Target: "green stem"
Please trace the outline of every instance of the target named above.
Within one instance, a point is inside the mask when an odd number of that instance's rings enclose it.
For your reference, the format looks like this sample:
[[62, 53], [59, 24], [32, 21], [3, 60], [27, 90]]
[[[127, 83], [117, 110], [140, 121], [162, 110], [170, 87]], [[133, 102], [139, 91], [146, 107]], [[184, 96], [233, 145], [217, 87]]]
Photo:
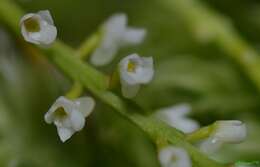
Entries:
[[[133, 112], [128, 111], [123, 101], [117, 96], [112, 93], [107, 91], [108, 84], [107, 79], [104, 75], [87, 64], [83, 63], [79, 58], [75, 58], [76, 52], [72, 49], [66, 45], [61, 42], [55, 42], [51, 48], [45, 50], [41, 50], [41, 52], [45, 53], [46, 57], [55, 64], [69, 77], [73, 80], [82, 84], [85, 88], [89, 90], [98, 98], [104, 103], [113, 108], [115, 112], [134, 123], [136, 126], [140, 128], [152, 138], [155, 143], [158, 143], [158, 141], [166, 141], [170, 144], [176, 145], [176, 146], [185, 148], [192, 158], [195, 166], [204, 167], [223, 167], [227, 166], [218, 163], [210, 159], [205, 155], [200, 152], [194, 147], [185, 140], [185, 136], [177, 130], [151, 117], [145, 117], [132, 111]], [[0, 19], [2, 19], [18, 37], [20, 36], [19, 27], [19, 20], [23, 13], [20, 8], [8, 0], [0, 0]]]
[[204, 42], [215, 42], [224, 52], [238, 63], [242, 67], [244, 71], [254, 83], [260, 92], [260, 62], [259, 55], [254, 48], [249, 45], [244, 39], [242, 39], [234, 28], [229, 20], [210, 9], [201, 2], [194, 0], [164, 0], [160, 1], [164, 6], [170, 10], [172, 10], [184, 20], [185, 20], [190, 29], [193, 34], [199, 41]]
[[81, 45], [77, 51], [77, 55], [79, 55], [80, 59], [84, 60], [85, 59], [89, 56], [92, 51], [97, 47], [100, 42], [102, 35], [102, 33], [98, 31], [99, 32], [97, 32], [93, 34], [84, 41]]

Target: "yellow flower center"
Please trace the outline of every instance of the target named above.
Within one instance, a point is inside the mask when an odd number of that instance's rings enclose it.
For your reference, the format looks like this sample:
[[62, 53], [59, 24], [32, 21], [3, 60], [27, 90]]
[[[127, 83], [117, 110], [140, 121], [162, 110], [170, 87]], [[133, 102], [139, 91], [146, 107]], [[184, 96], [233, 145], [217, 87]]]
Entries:
[[40, 27], [39, 23], [37, 19], [33, 17], [29, 18], [24, 21], [24, 25], [27, 31], [32, 32], [39, 32], [40, 31]]
[[61, 119], [65, 119], [63, 118], [67, 117], [67, 113], [65, 112], [64, 108], [60, 107], [57, 109], [56, 110], [54, 114], [55, 116], [55, 118]]
[[130, 72], [135, 72], [137, 64], [136, 66], [136, 63], [130, 60], [127, 67], [127, 71]]

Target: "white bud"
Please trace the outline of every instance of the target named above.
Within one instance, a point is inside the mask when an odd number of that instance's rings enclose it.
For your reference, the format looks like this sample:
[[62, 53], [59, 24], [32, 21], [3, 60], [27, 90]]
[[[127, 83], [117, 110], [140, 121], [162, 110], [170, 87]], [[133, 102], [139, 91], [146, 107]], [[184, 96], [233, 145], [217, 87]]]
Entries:
[[70, 138], [75, 132], [79, 131], [84, 127], [85, 123], [85, 117], [86, 117], [93, 111], [95, 104], [95, 100], [89, 97], [85, 97], [79, 98], [73, 101], [69, 100], [64, 97], [59, 97], [49, 110], [45, 115], [45, 121], [50, 124], [53, 123], [55, 124], [57, 128], [58, 134], [62, 142], [64, 142]]
[[185, 150], [181, 148], [178, 148], [171, 146], [164, 148], [159, 152], [159, 160], [162, 167], [191, 167], [192, 165], [190, 158], [188, 154]]
[[51, 44], [55, 41], [57, 34], [57, 30], [55, 26], [51, 15], [49, 11], [47, 10], [43, 11], [39, 11], [38, 13], [30, 13], [23, 16], [20, 21], [21, 29], [22, 34], [24, 38], [27, 42], [33, 43], [38, 45], [47, 46]]
[[236, 144], [241, 142], [245, 140], [247, 136], [247, 130], [246, 126], [243, 122], [235, 120], [230, 120], [226, 121], [218, 121], [214, 124], [215, 128], [210, 135], [210, 137], [205, 140], [201, 142], [200, 147], [202, 151], [208, 153], [212, 153], [216, 151], [224, 144]]
[[155, 113], [155, 116], [166, 123], [175, 128], [185, 133], [190, 133], [196, 130], [200, 127], [198, 122], [192, 119], [187, 116], [191, 111], [191, 106], [188, 104], [184, 103], [182, 104], [176, 105], [166, 108], [161, 109]]
[[152, 79], [154, 75], [153, 57], [140, 57], [136, 54], [132, 54], [122, 59], [119, 64], [120, 81], [121, 81], [123, 97], [124, 96], [128, 98], [134, 97], [137, 94], [141, 84], [145, 84], [149, 83]]
[[140, 43], [143, 41], [146, 34], [146, 30], [144, 29], [135, 28], [129, 27], [127, 25], [127, 16], [124, 14], [116, 14], [112, 16], [104, 23], [102, 27], [103, 33], [102, 39], [99, 45], [92, 55], [91, 56], [90, 60], [93, 65], [100, 66], [106, 65], [110, 63], [116, 55], [118, 51], [121, 47], [132, 45], [135, 45]]

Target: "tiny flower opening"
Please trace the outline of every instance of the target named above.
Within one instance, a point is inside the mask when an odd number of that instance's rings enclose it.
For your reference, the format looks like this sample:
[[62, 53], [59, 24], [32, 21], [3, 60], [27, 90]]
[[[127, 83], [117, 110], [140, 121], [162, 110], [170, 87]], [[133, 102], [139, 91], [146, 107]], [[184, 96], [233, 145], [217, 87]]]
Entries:
[[119, 65], [119, 69], [120, 79], [122, 87], [122, 92], [123, 96], [127, 98], [131, 98], [135, 96], [138, 92], [141, 85], [146, 84], [148, 84], [152, 79], [154, 75], [153, 57], [141, 57], [137, 54], [132, 54], [128, 56], [127, 56], [120, 61]]
[[37, 18], [35, 17], [31, 17], [29, 18], [24, 21], [24, 25], [27, 31], [30, 32], [39, 32], [41, 28], [40, 29], [40, 24]]
[[57, 119], [61, 120], [65, 119], [68, 115], [64, 108], [62, 107], [60, 107], [56, 109], [54, 113], [54, 117]]
[[23, 16], [20, 21], [21, 28], [21, 32], [23, 36], [26, 41], [32, 43], [46, 47], [53, 43], [55, 40], [57, 36], [57, 29], [54, 24], [53, 18], [48, 10], [44, 10], [46, 11], [40, 11], [36, 13], [30, 13]]
[[127, 70], [128, 72], [132, 73], [136, 72], [137, 62], [135, 62], [135, 61], [130, 59], [128, 63]]

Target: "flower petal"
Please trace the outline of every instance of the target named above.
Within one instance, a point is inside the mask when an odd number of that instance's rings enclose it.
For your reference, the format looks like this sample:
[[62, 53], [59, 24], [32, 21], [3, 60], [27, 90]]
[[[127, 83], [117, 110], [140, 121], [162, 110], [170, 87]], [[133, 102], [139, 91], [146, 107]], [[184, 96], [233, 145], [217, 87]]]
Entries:
[[60, 127], [57, 127], [58, 134], [60, 138], [61, 141], [64, 142], [70, 138], [70, 137], [76, 132], [72, 130], [72, 129]]
[[84, 117], [88, 117], [86, 116], [90, 115], [94, 108], [95, 104], [95, 102], [93, 98], [89, 97], [82, 97], [77, 99], [76, 98], [75, 102], [78, 107], [78, 110], [82, 113]]
[[54, 112], [60, 107], [62, 107], [67, 114], [70, 114], [72, 111], [74, 107], [74, 106], [73, 102], [69, 101], [69, 100], [62, 96], [58, 98], [54, 103], [49, 110], [45, 115], [45, 121], [50, 124], [50, 123], [54, 122], [55, 116], [54, 117]]
[[41, 10], [43, 11], [39, 11], [38, 13], [39, 17], [40, 15], [41, 17], [42, 18], [46, 21], [49, 23], [47, 24], [54, 25], [54, 22], [52, 17], [49, 11], [50, 10]]
[[146, 31], [145, 29], [133, 28], [127, 28], [125, 32], [124, 33], [122, 40], [123, 45], [129, 45], [140, 44], [144, 39], [146, 35]]
[[70, 117], [70, 121], [72, 122], [70, 122], [72, 127], [75, 131], [79, 131], [84, 127], [85, 123], [85, 118], [81, 112], [77, 110], [73, 110], [75, 111], [71, 112]]
[[159, 160], [162, 166], [163, 167], [191, 167], [192, 165], [190, 158], [186, 151], [184, 149], [171, 146], [166, 147], [159, 151]]
[[114, 41], [111, 41], [109, 44], [105, 43], [101, 44], [94, 52], [91, 56], [90, 59], [91, 64], [95, 65], [96, 66], [101, 66], [109, 64], [113, 59], [115, 57], [118, 50], [118, 47]]
[[243, 122], [234, 120], [229, 120], [231, 121], [218, 121], [216, 122], [217, 126], [217, 129], [214, 136], [222, 141], [229, 143], [239, 143], [243, 141], [244, 141], [247, 136], [247, 130], [246, 126]]

